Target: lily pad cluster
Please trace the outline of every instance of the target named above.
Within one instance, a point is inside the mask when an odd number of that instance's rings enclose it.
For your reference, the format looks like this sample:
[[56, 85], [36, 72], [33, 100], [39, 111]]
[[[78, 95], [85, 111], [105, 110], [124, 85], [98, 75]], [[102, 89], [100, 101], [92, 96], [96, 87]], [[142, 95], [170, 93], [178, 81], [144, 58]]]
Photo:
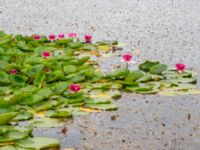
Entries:
[[[107, 41], [92, 43], [91, 39], [88, 35], [85, 42], [73, 37], [56, 39], [52, 35], [50, 39], [45, 36], [36, 36], [10, 35], [0, 31], [0, 144], [3, 143], [10, 146], [3, 146], [0, 150], [13, 149], [13, 150], [30, 149], [39, 149], [59, 146], [59, 142], [55, 139], [51, 139], [43, 137], [32, 137], [32, 127], [42, 127], [43, 123], [49, 124], [58, 124], [57, 120], [48, 118], [70, 118], [77, 115], [85, 115], [91, 112], [98, 112], [102, 110], [115, 110], [119, 108], [112, 100], [121, 97], [121, 91], [132, 92], [139, 94], [154, 94], [159, 93], [165, 95], [177, 95], [189, 93], [195, 94], [200, 92], [194, 87], [197, 81], [195, 73], [190, 70], [186, 70], [180, 73], [164, 64], [157, 61], [146, 61], [138, 66], [138, 70], [132, 70], [125, 68], [118, 69], [106, 74], [101, 70], [97, 60], [95, 61], [90, 59], [90, 56], [82, 56], [84, 53], [101, 57], [102, 47], [108, 47], [107, 51], [117, 49], [118, 45], [117, 41]], [[30, 126], [24, 127], [17, 126], [20, 121], [30, 120]], [[76, 91], [72, 91], [69, 87], [73, 84], [77, 84], [81, 87]]]
[[187, 94], [198, 94], [199, 90], [195, 89], [196, 87], [197, 80], [197, 76], [195, 72], [190, 70], [185, 70], [184, 72], [180, 73], [174, 68], [170, 68], [165, 64], [161, 64], [160, 62], [156, 61], [145, 61], [145, 62], [139, 65], [138, 70], [129, 70], [126, 68], [122, 68], [124, 69], [117, 70], [107, 75], [107, 79], [108, 78], [122, 85], [123, 89], [127, 91], [131, 91], [138, 94], [155, 94], [157, 93], [161, 95], [165, 95], [169, 96]]

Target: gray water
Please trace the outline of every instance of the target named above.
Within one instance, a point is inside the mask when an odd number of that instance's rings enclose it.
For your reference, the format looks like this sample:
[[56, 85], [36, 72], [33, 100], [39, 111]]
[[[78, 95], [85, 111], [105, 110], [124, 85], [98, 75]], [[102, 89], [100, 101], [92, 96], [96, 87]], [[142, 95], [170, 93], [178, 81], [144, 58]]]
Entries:
[[[30, 35], [34, 33], [39, 33], [47, 35], [51, 33], [63, 33], [76, 32], [81, 36], [87, 33], [91, 34], [95, 40], [100, 40], [104, 39], [113, 40], [118, 40], [129, 44], [132, 49], [141, 51], [139, 57], [135, 58], [139, 63], [147, 59], [156, 60], [172, 65], [178, 62], [185, 63], [189, 68], [193, 68], [200, 73], [200, 51], [200, 2], [197, 0], [108, 0], [12, 0], [0, 0], [0, 28], [9, 33], [20, 33]], [[66, 122], [67, 132], [66, 134], [61, 133], [61, 129], [57, 128], [46, 130], [34, 129], [34, 135], [56, 137], [61, 139], [62, 147], [71, 147], [80, 150], [180, 150], [200, 150], [200, 96], [193, 95], [176, 97], [145, 96], [133, 94], [123, 94], [122, 98], [115, 102], [121, 106], [118, 111], [95, 113], [87, 116], [77, 117]], [[108, 64], [114, 61], [107, 57], [106, 62], [109, 70], [113, 68]], [[111, 120], [112, 115], [117, 116], [115, 120]]]

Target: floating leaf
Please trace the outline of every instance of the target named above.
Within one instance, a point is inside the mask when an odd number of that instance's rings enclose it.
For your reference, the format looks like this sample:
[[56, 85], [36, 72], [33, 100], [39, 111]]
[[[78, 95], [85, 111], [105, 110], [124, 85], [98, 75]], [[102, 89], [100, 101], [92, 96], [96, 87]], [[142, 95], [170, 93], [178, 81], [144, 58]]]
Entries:
[[58, 82], [55, 84], [54, 85], [53, 87], [52, 85], [52, 89], [54, 93], [55, 94], [60, 94], [64, 92], [68, 87], [71, 83], [70, 81], [65, 81], [67, 82]]
[[2, 125], [6, 124], [10, 121], [19, 114], [16, 112], [7, 112], [5, 113], [0, 114], [0, 125]]
[[71, 117], [72, 115], [70, 112], [66, 111], [51, 110], [50, 110], [48, 111], [44, 114], [48, 117], [55, 118], [62, 118]]
[[187, 90], [176, 90], [178, 91], [168, 90], [161, 91], [160, 90], [159, 95], [166, 96], [178, 96], [185, 95], [196, 94], [200, 94], [200, 90], [194, 89], [191, 89]]
[[21, 112], [23, 113], [19, 113], [13, 120], [20, 120], [18, 121], [24, 120], [28, 120], [33, 118], [33, 114], [29, 112]]
[[84, 50], [89, 50], [93, 51], [97, 50], [97, 47], [94, 45], [89, 44], [85, 44], [82, 48]]
[[8, 77], [9, 77], [5, 72], [1, 71], [0, 72], [0, 83], [6, 84], [10, 83], [10, 81]]
[[74, 39], [69, 38], [67, 39], [60, 39], [55, 42], [58, 44], [67, 44], [74, 41], [72, 40]]
[[108, 51], [112, 48], [108, 45], [101, 45], [97, 46], [98, 48], [98, 50]]
[[105, 91], [95, 90], [97, 91], [93, 91], [89, 93], [89, 97], [94, 98], [102, 98], [107, 99], [114, 98], [117, 99], [115, 98], [120, 98], [122, 94], [118, 91], [116, 90]]
[[66, 74], [75, 73], [77, 69], [78, 68], [74, 65], [65, 65], [63, 69], [65, 73]]
[[36, 127], [46, 128], [55, 127], [59, 127], [64, 125], [64, 122], [59, 121], [58, 119], [54, 119], [48, 118], [44, 117], [46, 118], [35, 118], [34, 120], [30, 121], [31, 126]]
[[[6, 146], [0, 147], [0, 150], [19, 150], [14, 146], [8, 144], [10, 143], [6, 144], [8, 143], [4, 144], [9, 146]], [[14, 144], [14, 143], [15, 142], [11, 143]]]
[[18, 75], [12, 75], [11, 74], [10, 79], [13, 85], [20, 86], [24, 86], [25, 84], [25, 80], [22, 76]]
[[138, 82], [147, 82], [151, 80], [152, 78], [153, 77], [149, 74], [146, 74], [137, 80], [135, 81]]
[[163, 64], [159, 64], [152, 66], [150, 69], [150, 73], [155, 74], [160, 74], [167, 69], [167, 65]]
[[125, 81], [130, 82], [135, 81], [140, 78], [144, 76], [144, 73], [141, 71], [132, 71], [126, 76]]
[[85, 107], [96, 109], [103, 110], [114, 110], [118, 109], [118, 106], [115, 104], [86, 104]]
[[2, 95], [6, 94], [6, 95], [11, 93], [13, 90], [11, 86], [0, 86], [0, 95]]
[[19, 41], [17, 44], [17, 46], [20, 50], [27, 51], [34, 51], [26, 45], [25, 41]]
[[90, 113], [93, 112], [100, 112], [100, 110], [93, 109], [91, 108], [87, 108], [81, 107], [80, 110], [86, 112]]
[[149, 60], [146, 61], [143, 63], [139, 65], [139, 69], [147, 72], [151, 69], [150, 68], [154, 66], [154, 65], [158, 65], [159, 63], [159, 61], [154, 61], [156, 62], [152, 61], [147, 61]]
[[91, 98], [86, 99], [85, 102], [87, 104], [110, 104], [111, 103], [111, 99], [106, 99], [103, 97], [92, 97], [94, 98], [89, 99]]
[[74, 49], [79, 48], [84, 45], [83, 44], [82, 42], [72, 42], [68, 44], [69, 47]]
[[46, 81], [51, 82], [64, 79], [64, 75], [62, 71], [58, 70], [56, 71], [55, 71], [48, 75], [48, 80]]
[[51, 138], [43, 137], [32, 137], [34, 138], [30, 138], [23, 140], [19, 140], [21, 141], [16, 142], [16, 145], [23, 148], [28, 149], [38, 150], [46, 148], [59, 147], [60, 143], [59, 140]]
[[[0, 143], [8, 142], [12, 142], [18, 140], [23, 139], [28, 137], [32, 130], [33, 129], [31, 129], [27, 127], [13, 127], [7, 126], [8, 132], [7, 132], [1, 136], [0, 137]], [[2, 128], [1, 126], [0, 128]]]
[[122, 79], [126, 77], [126, 76], [129, 72], [130, 71], [126, 68], [122, 69], [120, 69], [110, 73], [108, 76], [108, 78], [117, 79]]
[[73, 116], [80, 116], [87, 115], [90, 113], [86, 111], [85, 111], [80, 108], [76, 107], [69, 107], [67, 108], [62, 108], [61, 111], [66, 111], [70, 112]]

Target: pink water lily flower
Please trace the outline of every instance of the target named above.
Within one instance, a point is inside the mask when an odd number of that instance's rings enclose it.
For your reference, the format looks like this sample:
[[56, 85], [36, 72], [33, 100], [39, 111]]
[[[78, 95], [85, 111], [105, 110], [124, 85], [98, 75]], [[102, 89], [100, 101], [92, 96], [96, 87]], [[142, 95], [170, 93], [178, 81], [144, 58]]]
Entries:
[[11, 71], [10, 69], [10, 74], [17, 74], [18, 73], [17, 69], [12, 69]]
[[50, 40], [52, 41], [56, 40], [56, 35], [54, 34], [50, 34], [49, 37]]
[[73, 38], [77, 37], [77, 34], [75, 33], [70, 33], [69, 32], [68, 37]]
[[80, 85], [76, 84], [71, 84], [69, 87], [69, 88], [71, 91], [72, 92], [76, 92], [80, 91], [81, 88]]
[[186, 66], [184, 65], [186, 64], [178, 63], [176, 65], [175, 63], [176, 69], [179, 73], [182, 73], [185, 69]]
[[41, 38], [41, 36], [39, 35], [35, 35], [34, 38], [36, 40], [40, 40]]
[[128, 66], [130, 63], [135, 64], [135, 61], [133, 61], [133, 57], [131, 53], [124, 53], [122, 56], [121, 62], [125, 62], [126, 64], [126, 68], [128, 68]]
[[65, 37], [66, 36], [62, 33], [57, 36], [61, 39]]
[[51, 53], [47, 51], [43, 52], [42, 51], [41, 55], [43, 58], [47, 58], [51, 56]]
[[85, 35], [84, 39], [85, 37], [85, 43], [86, 43], [90, 44], [92, 39], [92, 36], [90, 35]]
[[125, 53], [125, 55], [124, 53], [122, 57], [125, 62], [131, 62], [132, 60], [132, 54], [130, 53]]

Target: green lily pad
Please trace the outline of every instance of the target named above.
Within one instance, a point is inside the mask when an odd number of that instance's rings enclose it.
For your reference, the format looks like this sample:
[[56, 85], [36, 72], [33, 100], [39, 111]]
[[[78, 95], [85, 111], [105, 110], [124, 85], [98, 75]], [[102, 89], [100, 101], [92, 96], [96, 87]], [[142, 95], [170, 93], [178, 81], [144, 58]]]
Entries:
[[159, 64], [159, 61], [147, 61], [149, 60], [146, 61], [143, 63], [139, 65], [139, 69], [144, 71], [147, 72], [151, 69], [150, 68], [154, 66]]
[[64, 73], [66, 74], [75, 73], [77, 71], [77, 67], [74, 65], [65, 65], [63, 68]]
[[117, 79], [122, 79], [126, 77], [129, 72], [130, 71], [126, 68], [122, 69], [116, 70], [107, 75], [108, 78]]
[[10, 83], [10, 81], [8, 77], [9, 77], [8, 74], [2, 71], [0, 71], [0, 83], [6, 84]]
[[96, 109], [103, 110], [117, 110], [118, 108], [119, 107], [115, 104], [86, 104], [85, 107]]
[[131, 82], [135, 81], [145, 75], [144, 74], [142, 71], [132, 71], [126, 76], [125, 81], [130, 82]]
[[68, 44], [69, 47], [74, 49], [79, 48], [83, 46], [83, 43], [81, 42], [72, 42]]
[[135, 81], [138, 82], [147, 82], [151, 80], [152, 78], [153, 77], [149, 74], [146, 74], [137, 80]]
[[153, 74], [160, 74], [167, 69], [167, 65], [165, 64], [156, 64], [158, 65], [154, 65], [154, 66], [150, 68], [150, 73]]
[[64, 79], [64, 75], [63, 71], [58, 70], [56, 71], [55, 71], [48, 75], [48, 77], [47, 81], [50, 82], [54, 82], [55, 81]]
[[67, 111], [71, 113], [72, 113], [73, 116], [80, 116], [87, 115], [90, 113], [86, 112], [83, 111], [79, 109], [81, 108], [76, 107], [70, 107], [66, 108], [62, 108], [61, 111]]
[[59, 82], [55, 83], [52, 87], [52, 89], [55, 95], [56, 94], [60, 94], [64, 92], [68, 87], [71, 83], [71, 81], [67, 81], [63, 82]]
[[18, 75], [12, 75], [11, 74], [10, 79], [13, 85], [20, 86], [24, 86], [25, 84], [25, 80], [22, 76]]
[[[32, 129], [27, 127], [15, 127], [7, 126], [8, 132], [7, 132], [4, 134], [0, 136], [0, 143], [9, 142], [10, 142], [22, 139], [27, 138], [32, 131]], [[1, 125], [0, 127], [1, 129]]]
[[15, 146], [9, 145], [7, 146], [0, 147], [0, 150], [18, 150]]
[[194, 89], [188, 89], [184, 90], [186, 89], [182, 90], [169, 90], [171, 89], [167, 90], [161, 91], [160, 90], [159, 95], [166, 96], [178, 96], [185, 95], [196, 94], [200, 94], [200, 90]]
[[60, 39], [55, 42], [58, 44], [67, 44], [74, 41], [72, 40], [74, 39], [69, 38], [67, 39]]
[[64, 122], [59, 121], [58, 119], [54, 119], [45, 117], [46, 118], [36, 118], [31, 121], [30, 122], [31, 126], [35, 127], [46, 128], [56, 127], [60, 127], [64, 125]]
[[110, 101], [112, 100], [101, 97], [92, 97], [94, 98], [89, 98], [85, 100], [86, 105], [89, 104], [109, 104], [112, 102]]
[[23, 121], [24, 120], [28, 120], [33, 118], [33, 114], [29, 112], [21, 112], [23, 113], [19, 113], [13, 120]]
[[[7, 146], [0, 147], [0, 150], [28, 150], [26, 149], [15, 146], [11, 145], [7, 145]], [[29, 150], [30, 150], [30, 149], [29, 148]]]
[[51, 138], [43, 137], [32, 137], [34, 138], [30, 138], [23, 140], [19, 140], [21, 141], [16, 142], [16, 145], [23, 148], [35, 150], [40, 150], [46, 148], [59, 147], [60, 143], [59, 140]]
[[11, 86], [0, 86], [0, 95], [2, 95], [6, 94], [6, 95], [11, 93], [13, 90]]
[[0, 125], [3, 125], [8, 123], [9, 122], [19, 114], [16, 112], [8, 112], [0, 114]]
[[70, 112], [66, 111], [52, 110], [47, 111], [45, 114], [47, 117], [56, 118], [65, 118], [72, 117], [72, 114]]

